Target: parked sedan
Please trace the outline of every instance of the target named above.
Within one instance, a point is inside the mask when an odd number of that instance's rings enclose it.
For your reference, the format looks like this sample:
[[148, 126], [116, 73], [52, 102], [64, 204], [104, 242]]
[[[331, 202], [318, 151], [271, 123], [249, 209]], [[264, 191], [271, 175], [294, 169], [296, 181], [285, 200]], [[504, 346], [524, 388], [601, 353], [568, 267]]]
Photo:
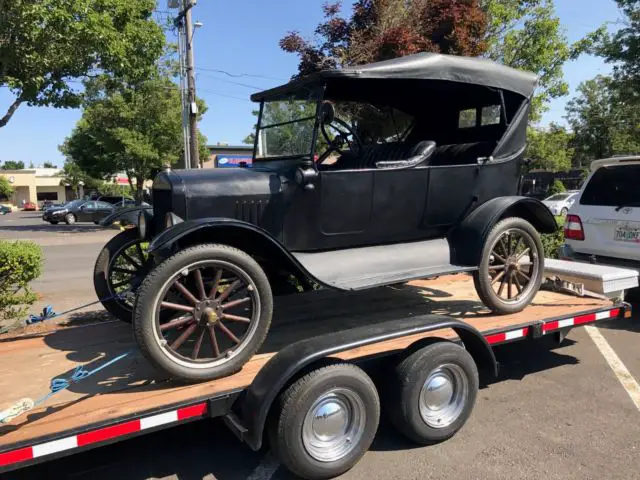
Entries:
[[100, 220], [114, 212], [115, 208], [113, 205], [104, 202], [89, 200], [74, 200], [60, 207], [55, 207], [47, 209], [42, 216], [43, 220], [53, 224], [57, 224], [62, 221], [70, 225], [79, 222], [91, 222], [98, 224]]
[[567, 191], [569, 192], [560, 193], [552, 195], [543, 200], [543, 202], [551, 211], [555, 215], [566, 215], [573, 204], [578, 197], [579, 191]]

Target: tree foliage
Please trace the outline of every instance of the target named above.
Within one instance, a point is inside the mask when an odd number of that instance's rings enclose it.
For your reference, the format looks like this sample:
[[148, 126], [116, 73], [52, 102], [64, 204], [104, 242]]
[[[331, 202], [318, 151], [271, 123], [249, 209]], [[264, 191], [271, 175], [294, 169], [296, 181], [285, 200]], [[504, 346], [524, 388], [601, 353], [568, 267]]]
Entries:
[[599, 36], [600, 30], [573, 44], [569, 43], [559, 19], [555, 12], [553, 0], [482, 0], [482, 8], [486, 12], [488, 24], [485, 39], [487, 47], [486, 57], [512, 67], [533, 72], [539, 76], [539, 83], [532, 105], [532, 119], [537, 120], [544, 111], [548, 101], [568, 94], [568, 84], [564, 81], [563, 66], [568, 60], [573, 59], [588, 50]]
[[[137, 200], [142, 200], [144, 181], [152, 178], [166, 165], [177, 165], [183, 152], [182, 110], [179, 88], [166, 77], [157, 73], [153, 78], [135, 85], [113, 88], [108, 79], [100, 79], [88, 84], [88, 101], [82, 117], [71, 134], [61, 147], [61, 151], [83, 171], [96, 178], [106, 178], [120, 172], [126, 173]], [[206, 154], [206, 139], [202, 136], [200, 148], [201, 154]], [[200, 116], [206, 111], [206, 106], [198, 100]]]
[[56, 165], [50, 162], [44, 162], [43, 164], [43, 168], [57, 168]]
[[7, 87], [14, 95], [15, 99], [0, 119], [0, 127], [5, 126], [21, 104], [67, 108], [80, 106], [82, 99], [81, 91], [74, 80], [104, 72], [127, 81], [137, 81], [147, 77], [156, 60], [161, 53], [165, 40], [162, 30], [153, 19], [152, 14], [156, 0], [0, 0], [0, 87]]
[[279, 43], [284, 51], [297, 54], [300, 60], [299, 75], [304, 75], [324, 68], [336, 68], [379, 61], [424, 51], [473, 56], [482, 54], [486, 47], [484, 40], [487, 19], [477, 0], [358, 0], [353, 5], [350, 18], [340, 16], [342, 2], [327, 3], [323, 6], [324, 20], [315, 30], [318, 41], [305, 40], [297, 31], [289, 32]]
[[553, 123], [547, 128], [530, 128], [528, 134], [528, 142], [526, 156], [530, 163], [528, 167], [531, 169], [539, 169], [554, 172], [570, 170], [574, 153], [572, 146], [573, 135], [561, 126]]
[[0, 167], [4, 170], [21, 170], [25, 168], [25, 165], [23, 161], [13, 161], [9, 160], [4, 162], [4, 164]]
[[593, 79], [582, 83], [578, 88], [578, 95], [567, 104], [567, 113], [566, 117], [575, 137], [573, 142], [576, 154], [576, 164], [581, 165], [587, 165], [592, 160], [616, 155], [637, 153], [640, 149], [640, 105], [628, 96], [628, 89], [610, 77], [598, 76]]
[[12, 197], [13, 193], [13, 188], [11, 184], [8, 179], [4, 176], [0, 174], [0, 197], [8, 199]]

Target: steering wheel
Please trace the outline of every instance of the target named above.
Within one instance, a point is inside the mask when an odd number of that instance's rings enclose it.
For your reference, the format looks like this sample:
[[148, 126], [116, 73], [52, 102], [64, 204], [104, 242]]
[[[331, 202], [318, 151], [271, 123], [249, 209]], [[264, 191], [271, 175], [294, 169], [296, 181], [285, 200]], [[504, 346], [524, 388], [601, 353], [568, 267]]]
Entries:
[[[325, 140], [329, 146], [327, 153], [334, 151], [339, 151], [341, 146], [346, 142], [353, 155], [359, 156], [363, 148], [363, 144], [360, 138], [353, 128], [344, 121], [335, 116], [335, 109], [332, 104], [328, 102], [324, 102], [321, 108], [322, 112], [321, 131]], [[332, 141], [327, 132], [327, 126], [338, 132], [338, 134]], [[353, 141], [348, 140], [350, 135]], [[322, 156], [326, 158], [327, 154]]]

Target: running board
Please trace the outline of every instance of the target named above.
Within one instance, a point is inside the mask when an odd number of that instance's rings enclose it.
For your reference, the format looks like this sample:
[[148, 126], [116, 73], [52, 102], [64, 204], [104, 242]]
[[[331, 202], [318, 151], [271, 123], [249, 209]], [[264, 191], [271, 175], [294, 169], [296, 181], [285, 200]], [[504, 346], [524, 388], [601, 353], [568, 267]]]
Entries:
[[473, 271], [478, 268], [450, 264], [450, 248], [446, 239], [433, 239], [424, 241], [309, 253], [296, 252], [292, 253], [296, 258], [313, 277], [325, 284], [341, 290], [357, 290], [400, 283], [413, 280], [448, 274]]

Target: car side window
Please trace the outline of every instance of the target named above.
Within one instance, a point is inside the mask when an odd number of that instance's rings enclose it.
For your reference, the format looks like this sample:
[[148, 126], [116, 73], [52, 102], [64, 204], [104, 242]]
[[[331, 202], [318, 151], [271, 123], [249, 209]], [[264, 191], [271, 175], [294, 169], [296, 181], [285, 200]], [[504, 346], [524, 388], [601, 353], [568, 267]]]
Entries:
[[96, 208], [95, 206], [96, 202], [87, 202], [83, 204], [82, 207], [86, 209], [91, 209]]
[[107, 209], [111, 208], [111, 205], [105, 202], [95, 202], [98, 209]]
[[460, 111], [459, 116], [459, 121], [458, 126], [460, 129], [467, 128], [472, 128], [476, 127], [476, 109], [468, 109]]

